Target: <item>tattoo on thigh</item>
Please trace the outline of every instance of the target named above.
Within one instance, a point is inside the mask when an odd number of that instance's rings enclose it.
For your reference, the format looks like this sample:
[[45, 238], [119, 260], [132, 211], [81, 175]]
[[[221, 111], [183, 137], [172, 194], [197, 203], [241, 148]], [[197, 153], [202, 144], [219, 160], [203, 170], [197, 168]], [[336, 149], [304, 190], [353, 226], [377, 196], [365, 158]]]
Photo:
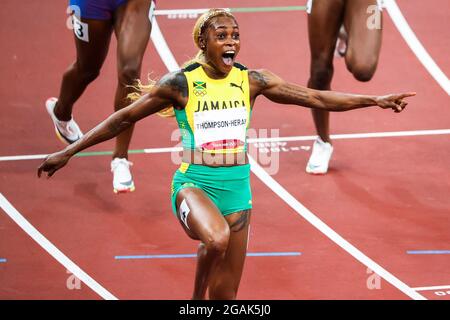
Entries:
[[230, 230], [234, 232], [238, 232], [242, 230], [242, 229], [246, 227], [249, 219], [249, 210], [243, 210], [238, 220], [237, 220], [233, 223], [230, 226]]

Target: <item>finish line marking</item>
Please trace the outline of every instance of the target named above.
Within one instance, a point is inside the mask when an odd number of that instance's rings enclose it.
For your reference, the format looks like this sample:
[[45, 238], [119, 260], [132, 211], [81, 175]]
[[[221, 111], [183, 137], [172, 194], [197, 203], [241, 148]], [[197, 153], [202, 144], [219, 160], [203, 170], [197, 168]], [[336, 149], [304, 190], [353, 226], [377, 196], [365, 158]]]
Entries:
[[439, 290], [443, 290], [450, 289], [450, 285], [445, 285], [441, 286], [437, 286], [421, 287], [417, 287], [413, 288], [414, 290], [419, 291], [428, 291]]
[[[274, 6], [270, 7], [251, 7], [229, 8], [221, 8], [233, 13], [247, 13], [270, 12], [281, 12], [302, 11], [306, 11], [308, 7], [304, 6]], [[195, 19], [200, 15], [208, 11], [210, 8], [201, 8], [197, 9], [183, 9], [161, 10], [155, 10], [154, 13], [155, 16], [166, 16], [170, 19]]]
[[[160, 255], [131, 255], [115, 256], [114, 258], [117, 260], [124, 260], [145, 259], [165, 259], [188, 258], [196, 258], [198, 254], [162, 254]], [[296, 256], [300, 256], [302, 252], [259, 252], [255, 253], [247, 253], [246, 256], [249, 257], [273, 257]]]
[[407, 254], [418, 255], [429, 255], [434, 254], [432, 255], [446, 254], [450, 254], [450, 250], [411, 250], [407, 251]]
[[[436, 130], [419, 130], [409, 131], [387, 132], [367, 133], [345, 134], [334, 134], [330, 137], [335, 140], [344, 139], [375, 138], [398, 137], [418, 136], [441, 135], [446, 135], [450, 134], [450, 129], [440, 129]], [[314, 141], [317, 137], [315, 134], [310, 136], [297, 136], [283, 137], [263, 138], [247, 139], [248, 143], [290, 142], [295, 141]], [[167, 147], [165, 148], [149, 148], [145, 149], [129, 150], [129, 154], [143, 154], [179, 152], [182, 151], [182, 147]], [[36, 155], [27, 155], [5, 156], [0, 157], [0, 161], [11, 161], [28, 160], [45, 159], [48, 154], [38, 154]], [[75, 157], [97, 156], [108, 155], [112, 155], [112, 151], [99, 151], [95, 152], [82, 152], [75, 155]]]

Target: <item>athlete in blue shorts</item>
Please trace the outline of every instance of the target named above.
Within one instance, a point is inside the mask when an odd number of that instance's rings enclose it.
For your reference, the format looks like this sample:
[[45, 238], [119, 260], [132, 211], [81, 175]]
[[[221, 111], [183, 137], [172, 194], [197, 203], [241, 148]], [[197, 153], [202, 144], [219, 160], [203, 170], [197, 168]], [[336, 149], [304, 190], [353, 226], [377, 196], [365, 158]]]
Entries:
[[[140, 78], [141, 66], [151, 31], [151, 22], [148, 15], [154, 9], [154, 1], [148, 0], [70, 0], [69, 4], [72, 12], [76, 51], [76, 59], [64, 73], [58, 98], [51, 98], [47, 100], [46, 107], [53, 121], [57, 135], [65, 143], [73, 143], [82, 137], [82, 133], [77, 124], [72, 117], [73, 106], [89, 84], [96, 79], [106, 58], [113, 31], [117, 40], [117, 59], [118, 83], [115, 94], [114, 109], [119, 111], [129, 103], [126, 98], [128, 94], [134, 90], [131, 86], [135, 84], [135, 80]], [[128, 150], [132, 134], [133, 127], [130, 128], [117, 136], [111, 167], [113, 174], [113, 190], [117, 193], [134, 191], [135, 186], [129, 168], [131, 164], [128, 160]]]

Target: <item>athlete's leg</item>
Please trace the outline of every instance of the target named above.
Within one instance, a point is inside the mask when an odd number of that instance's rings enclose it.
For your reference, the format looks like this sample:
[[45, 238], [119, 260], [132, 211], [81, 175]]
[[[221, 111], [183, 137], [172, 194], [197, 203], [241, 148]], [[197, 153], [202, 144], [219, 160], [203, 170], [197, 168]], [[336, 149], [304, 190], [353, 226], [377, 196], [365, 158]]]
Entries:
[[209, 295], [210, 299], [227, 300], [235, 299], [237, 294], [246, 256], [250, 221], [251, 210], [250, 209], [224, 216], [230, 228], [230, 237], [228, 247], [223, 262], [217, 267], [209, 285]]
[[[312, 6], [312, 12], [308, 16], [308, 30], [311, 55], [310, 76], [308, 83], [308, 87], [321, 90], [330, 90], [333, 73], [333, 60], [336, 43], [343, 16], [345, 3], [344, 0], [314, 0]], [[309, 161], [306, 166], [306, 172], [314, 174], [323, 174], [327, 172], [329, 163], [333, 150], [331, 143], [329, 129], [329, 112], [317, 110], [312, 110], [312, 114], [317, 133], [319, 137], [314, 143]]]
[[344, 24], [348, 34], [348, 41], [345, 59], [348, 70], [352, 73], [357, 80], [362, 81], [369, 81], [374, 75], [378, 62], [379, 55], [381, 47], [382, 33], [382, 12], [378, 9], [376, 0], [347, 0], [344, 18]]
[[[117, 40], [117, 57], [118, 83], [115, 95], [114, 108], [118, 110], [130, 104], [126, 98], [128, 94], [134, 90], [131, 86], [136, 84], [136, 80], [140, 78], [142, 61], [149, 40], [151, 28], [151, 24], [148, 17], [150, 6], [150, 0], [132, 0], [121, 6], [116, 10], [115, 17], [114, 28]], [[128, 158], [128, 150], [133, 130], [133, 126], [117, 136], [115, 149], [113, 153], [113, 158]]]
[[[307, 87], [321, 90], [330, 90], [331, 82], [333, 74], [333, 56], [339, 29], [342, 23], [344, 4], [344, 0], [313, 0], [312, 11], [308, 16], [308, 31], [311, 56], [310, 75]], [[317, 132], [323, 141], [330, 142], [329, 131], [329, 113], [324, 111], [313, 110], [312, 113]]]
[[[80, 20], [88, 25], [88, 42], [81, 40], [74, 35], [76, 47], [76, 60], [64, 73], [57, 103], [54, 110], [56, 117], [60, 120], [67, 121], [71, 119], [73, 105], [81, 95], [89, 84], [98, 76], [107, 54], [111, 36], [112, 28], [112, 22], [109, 20], [102, 20], [84, 19]], [[74, 31], [77, 32], [76, 28]]]
[[[223, 260], [227, 251], [230, 238], [230, 228], [227, 222], [211, 199], [199, 188], [184, 188], [178, 192], [176, 199], [178, 218], [182, 221], [186, 219], [186, 225], [182, 222], [183, 227], [188, 235], [194, 239], [199, 239], [201, 242], [198, 252], [197, 267], [193, 294], [192, 299], [204, 299], [207, 288], [212, 275], [217, 267]], [[187, 218], [181, 218], [183, 216]]]

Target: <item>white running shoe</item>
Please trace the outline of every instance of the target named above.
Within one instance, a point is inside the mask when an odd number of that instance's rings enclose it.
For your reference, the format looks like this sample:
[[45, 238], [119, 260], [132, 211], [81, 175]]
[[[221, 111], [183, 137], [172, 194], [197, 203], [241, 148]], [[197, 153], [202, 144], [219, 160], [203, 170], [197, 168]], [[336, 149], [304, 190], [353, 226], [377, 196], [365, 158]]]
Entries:
[[330, 159], [333, 152], [333, 146], [327, 142], [323, 142], [319, 136], [314, 143], [311, 156], [306, 167], [306, 172], [312, 174], [323, 174], [327, 173]]
[[54, 109], [56, 105], [57, 99], [53, 97], [48, 99], [45, 104], [47, 110], [54, 124], [57, 136], [62, 142], [67, 144], [71, 144], [75, 142], [80, 139], [83, 135], [79, 127], [76, 122], [72, 119], [68, 121], [61, 121], [57, 119], [54, 113]]
[[347, 49], [347, 42], [348, 36], [344, 26], [342, 25], [339, 31], [338, 36], [336, 43], [335, 51], [334, 53], [335, 57], [344, 57], [346, 53]]
[[113, 172], [113, 189], [114, 193], [121, 193], [134, 192], [135, 188], [132, 176], [130, 170], [130, 168], [133, 164], [125, 158], [114, 158], [111, 163], [111, 172]]

